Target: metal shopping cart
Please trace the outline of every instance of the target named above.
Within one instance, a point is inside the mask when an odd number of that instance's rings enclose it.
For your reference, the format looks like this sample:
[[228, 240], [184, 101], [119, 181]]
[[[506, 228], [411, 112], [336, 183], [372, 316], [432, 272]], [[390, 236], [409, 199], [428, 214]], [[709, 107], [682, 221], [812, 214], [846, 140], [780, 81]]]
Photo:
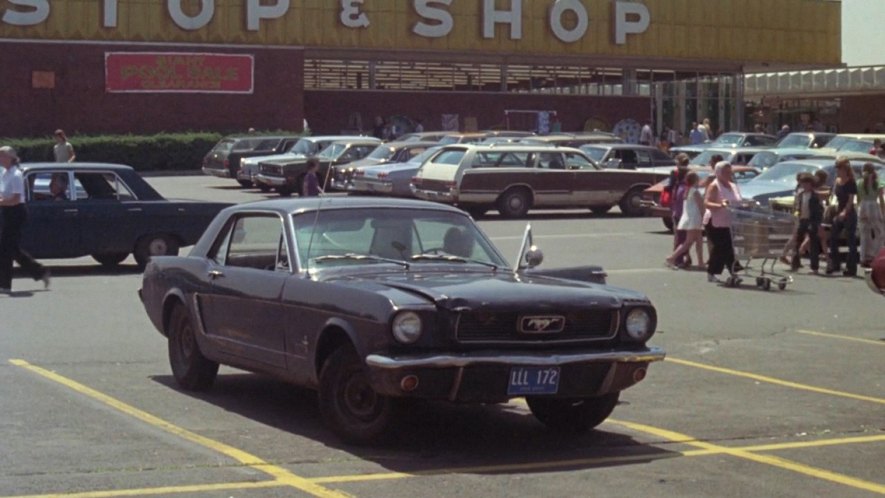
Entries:
[[[796, 230], [796, 219], [791, 213], [779, 211], [753, 204], [728, 208], [732, 218], [732, 234], [736, 260], [732, 275], [725, 282], [727, 286], [736, 287], [741, 283], [743, 277], [754, 279], [757, 287], [769, 291], [774, 284], [781, 290], [794, 281], [791, 276], [775, 272], [774, 267], [782, 253], [784, 246], [789, 242]], [[753, 265], [753, 259], [762, 259], [757, 269]]]

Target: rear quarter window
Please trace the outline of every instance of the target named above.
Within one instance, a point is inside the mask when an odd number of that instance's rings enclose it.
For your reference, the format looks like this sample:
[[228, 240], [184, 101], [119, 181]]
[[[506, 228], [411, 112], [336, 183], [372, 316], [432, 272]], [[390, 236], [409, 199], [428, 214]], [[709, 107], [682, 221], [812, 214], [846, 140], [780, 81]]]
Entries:
[[456, 165], [460, 164], [461, 161], [466, 153], [466, 151], [462, 150], [446, 150], [435, 156], [432, 162], [435, 164]]

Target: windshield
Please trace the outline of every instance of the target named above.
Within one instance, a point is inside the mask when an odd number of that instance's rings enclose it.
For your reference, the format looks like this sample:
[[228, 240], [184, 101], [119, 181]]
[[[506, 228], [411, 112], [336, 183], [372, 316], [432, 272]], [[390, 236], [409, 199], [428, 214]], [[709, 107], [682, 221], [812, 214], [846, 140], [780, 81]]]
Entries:
[[762, 151], [758, 153], [749, 161], [748, 166], [749, 166], [761, 169], [766, 169], [778, 163], [779, 159], [777, 154], [773, 152], [767, 151]]
[[719, 156], [722, 160], [726, 160], [730, 161], [732, 156], [735, 154], [731, 153], [725, 153], [721, 151], [708, 151], [703, 152], [691, 160], [692, 164], [708, 166], [710, 165], [714, 156]]
[[810, 143], [810, 139], [808, 135], [804, 134], [789, 134], [776, 144], [778, 148], [807, 148]]
[[588, 146], [582, 146], [580, 149], [591, 158], [595, 162], [599, 163], [605, 155], [608, 149], [604, 148]]
[[384, 208], [365, 209], [336, 209], [292, 215], [301, 267], [310, 271], [337, 266], [394, 263], [425, 266], [446, 263], [474, 263], [505, 268], [507, 265], [469, 217], [459, 213], [431, 210]]
[[212, 150], [213, 153], [227, 153], [233, 150], [235, 141], [231, 140], [223, 140], [218, 142]]
[[836, 136], [826, 144], [826, 147], [838, 150], [843, 146], [850, 141], [855, 140], [854, 138], [843, 136]]
[[791, 183], [796, 181], [796, 176], [800, 173], [806, 172], [813, 173], [819, 168], [815, 166], [805, 164], [784, 162], [786, 163], [780, 163], [770, 168], [754, 179], [753, 182], [772, 182]]
[[334, 160], [339, 156], [345, 151], [347, 147], [345, 144], [333, 143], [321, 152], [318, 156], [319, 158], [329, 160]]
[[391, 158], [396, 153], [396, 148], [385, 145], [380, 145], [369, 154], [367, 158], [381, 161], [385, 161]]
[[318, 150], [319, 146], [314, 142], [310, 140], [306, 139], [300, 139], [289, 149], [289, 153], [303, 155], [307, 156], [315, 154]]
[[422, 153], [410, 159], [407, 163], [420, 166], [425, 162], [433, 155], [442, 148], [438, 146], [426, 150]]
[[848, 141], [837, 150], [843, 152], [869, 153], [869, 152], [873, 147], [873, 143], [866, 141]]
[[721, 145], [736, 145], [740, 143], [743, 137], [739, 134], [724, 134], [719, 137], [711, 144], [712, 146]]

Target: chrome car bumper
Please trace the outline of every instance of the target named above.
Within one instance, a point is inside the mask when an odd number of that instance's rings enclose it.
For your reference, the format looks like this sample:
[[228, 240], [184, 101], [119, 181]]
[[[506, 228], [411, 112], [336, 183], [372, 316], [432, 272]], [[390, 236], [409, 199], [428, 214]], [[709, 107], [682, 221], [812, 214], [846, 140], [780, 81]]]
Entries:
[[870, 289], [875, 293], [881, 295], [885, 296], [885, 289], [882, 289], [877, 286], [873, 279], [873, 273], [872, 269], [865, 269], [865, 280]]
[[226, 169], [218, 169], [202, 167], [202, 172], [207, 175], [223, 178], [230, 178], [230, 172]]
[[427, 190], [412, 188], [413, 195], [419, 199], [447, 203], [454, 203], [458, 200], [457, 196], [450, 192], [441, 191]]
[[256, 182], [274, 187], [286, 186], [287, 182], [284, 177], [267, 176], [260, 173], [254, 177]]
[[349, 190], [359, 192], [365, 192], [389, 194], [393, 192], [393, 183], [385, 183], [361, 180], [352, 180]]
[[562, 354], [512, 354], [467, 353], [459, 355], [444, 355], [410, 356], [393, 357], [375, 354], [367, 355], [366, 362], [369, 367], [388, 370], [419, 368], [461, 368], [476, 365], [541, 366], [558, 366], [579, 363], [647, 363], [665, 360], [665, 353], [661, 348], [653, 347], [642, 351], [610, 351], [590, 353]]

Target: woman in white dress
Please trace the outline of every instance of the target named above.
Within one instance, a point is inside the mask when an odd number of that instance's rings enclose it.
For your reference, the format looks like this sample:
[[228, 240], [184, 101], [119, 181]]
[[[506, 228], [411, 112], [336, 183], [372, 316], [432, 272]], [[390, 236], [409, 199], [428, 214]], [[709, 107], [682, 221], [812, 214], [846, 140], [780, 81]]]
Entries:
[[688, 190], [685, 196], [682, 216], [679, 221], [677, 229], [686, 231], [686, 240], [676, 248], [673, 254], [666, 259], [666, 264], [675, 269], [675, 261], [681, 256], [688, 253], [694, 244], [697, 251], [697, 264], [701, 267], [705, 266], [703, 255], [703, 229], [704, 195], [700, 192], [699, 183], [699, 175], [695, 172], [689, 172], [685, 180]]

